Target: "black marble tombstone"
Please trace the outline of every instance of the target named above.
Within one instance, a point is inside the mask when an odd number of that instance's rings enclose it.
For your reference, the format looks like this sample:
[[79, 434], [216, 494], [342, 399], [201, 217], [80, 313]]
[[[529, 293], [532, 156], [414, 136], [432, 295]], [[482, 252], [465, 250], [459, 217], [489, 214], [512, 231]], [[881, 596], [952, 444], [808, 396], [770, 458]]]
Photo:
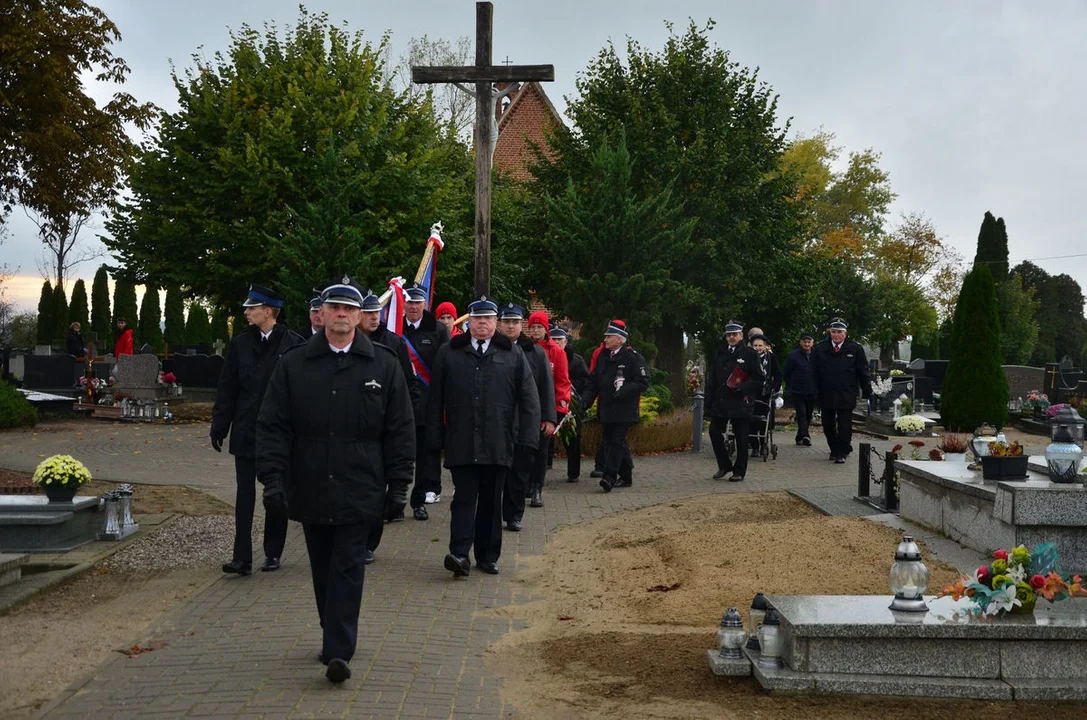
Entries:
[[23, 385], [25, 389], [54, 390], [73, 388], [78, 381], [73, 378], [73, 367], [83, 367], [71, 356], [65, 353], [50, 355], [28, 355], [24, 357], [24, 376]]

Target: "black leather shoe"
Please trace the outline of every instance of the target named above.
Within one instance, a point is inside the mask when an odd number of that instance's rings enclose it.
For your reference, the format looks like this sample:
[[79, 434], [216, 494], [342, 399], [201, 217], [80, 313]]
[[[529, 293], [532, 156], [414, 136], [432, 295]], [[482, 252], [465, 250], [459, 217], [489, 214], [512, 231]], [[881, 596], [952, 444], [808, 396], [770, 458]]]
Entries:
[[845, 457], [838, 457], [834, 459], [834, 463], [837, 464], [845, 464], [847, 461]]
[[531, 497], [530, 503], [530, 507], [538, 508], [543, 507], [542, 496], [541, 490], [537, 488], [533, 490]]
[[729, 473], [731, 469], [719, 469], [712, 477], [716, 480], [722, 479]]
[[499, 568], [496, 562], [477, 562], [477, 567], [482, 571], [488, 574], [495, 575], [499, 574]]
[[522, 524], [521, 520], [511, 520], [506, 522], [506, 529], [510, 531], [517, 532], [521, 531], [522, 528]]
[[465, 577], [469, 576], [470, 570], [470, 563], [467, 557], [458, 557], [450, 553], [445, 556], [444, 561], [444, 568], [454, 573], [454, 577]]
[[628, 488], [632, 487], [632, 480], [627, 479], [627, 480], [620, 478], [613, 484], [613, 488]]
[[611, 492], [614, 483], [605, 477], [602, 477], [599, 482], [600, 485], [606, 494], [607, 493]]
[[575, 483], [579, 482], [580, 476], [574, 476], [572, 477], [568, 477], [567, 480], [568, 483]]
[[744, 476], [735, 473], [729, 478], [729, 482], [740, 482], [744, 480]]
[[326, 676], [332, 683], [339, 684], [343, 682], [351, 677], [351, 671], [346, 661], [338, 658], [334, 658], [329, 661]]
[[590, 477], [596, 479], [603, 478], [603, 472], [599, 470], [594, 470], [590, 473]]
[[252, 566], [251, 562], [232, 560], [231, 562], [222, 565], [222, 571], [225, 573], [229, 573], [243, 575], [250, 575], [252, 570]]
[[278, 558], [272, 557], [268, 557], [260, 568], [262, 572], [272, 572], [280, 569], [280, 562]]
[[801, 443], [805, 446], [811, 446], [811, 441], [810, 437], [805, 437], [801, 439]]
[[376, 558], [375, 554], [373, 550], [367, 549], [364, 553], [364, 564], [367, 565], [371, 564], [375, 562]]
[[421, 521], [425, 521], [429, 519], [428, 511], [422, 506], [413, 509], [413, 516], [416, 520]]

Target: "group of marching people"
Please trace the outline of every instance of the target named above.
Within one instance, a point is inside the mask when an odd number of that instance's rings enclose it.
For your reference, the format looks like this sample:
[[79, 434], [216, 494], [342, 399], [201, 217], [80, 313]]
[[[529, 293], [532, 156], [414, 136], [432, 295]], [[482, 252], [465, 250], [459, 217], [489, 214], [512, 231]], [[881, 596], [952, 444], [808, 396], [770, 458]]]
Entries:
[[[603, 435], [599, 473], [602, 490], [631, 486], [633, 465], [626, 434], [639, 419], [639, 398], [649, 385], [643, 357], [627, 345], [628, 330], [620, 319], [610, 322], [590, 368], [569, 346], [570, 334], [551, 324], [545, 311], [533, 312], [483, 296], [469, 304], [467, 327], [458, 327], [455, 306], [446, 302], [429, 312], [427, 289], [417, 283], [405, 289], [402, 332], [391, 331], [382, 317], [382, 299], [346, 276], [323, 289], [310, 303], [309, 326], [293, 333], [280, 320], [284, 299], [267, 287], [252, 285], [243, 306], [248, 328], [233, 335], [220, 378], [210, 433], [211, 447], [220, 452], [228, 435], [237, 481], [236, 531], [233, 555], [222, 571], [243, 576], [252, 574], [251, 534], [258, 481], [265, 511], [263, 572], [279, 570], [289, 518], [302, 523], [323, 636], [320, 658], [332, 683], [350, 678], [349, 662], [355, 651], [365, 565], [374, 561], [385, 523], [402, 519], [409, 504], [416, 521], [430, 518], [426, 506], [442, 500], [441, 457], [453, 480], [449, 548], [443, 564], [456, 577], [468, 577], [472, 549], [478, 571], [498, 574], [503, 530], [521, 531], [526, 505], [539, 508], [556, 432], [570, 412], [572, 392], [586, 409], [598, 402]], [[569, 482], [580, 476], [580, 429], [567, 447]]]

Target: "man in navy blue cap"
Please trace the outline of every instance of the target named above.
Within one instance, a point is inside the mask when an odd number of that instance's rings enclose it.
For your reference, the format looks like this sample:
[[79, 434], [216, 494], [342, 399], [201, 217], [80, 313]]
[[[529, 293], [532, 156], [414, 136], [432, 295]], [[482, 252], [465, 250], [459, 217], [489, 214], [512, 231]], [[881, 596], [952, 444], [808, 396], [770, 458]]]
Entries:
[[[718, 468], [713, 478], [718, 481], [730, 473], [729, 481], [739, 482], [744, 480], [748, 463], [750, 420], [753, 414], [755, 400], [763, 388], [766, 376], [756, 351], [743, 342], [743, 325], [733, 319], [725, 325], [725, 343], [720, 346], [708, 370], [705, 400], [705, 410], [710, 419], [709, 433]], [[732, 428], [736, 453], [735, 458], [731, 457], [725, 435], [730, 424]]]
[[514, 461], [516, 445], [536, 448], [540, 437], [541, 407], [532, 372], [522, 350], [505, 335], [496, 333], [498, 306], [485, 295], [469, 305], [469, 332], [455, 337], [438, 351], [432, 376], [427, 411], [427, 444], [432, 451], [445, 450], [445, 466], [451, 470], [455, 493], [452, 503], [449, 551], [443, 565], [457, 577], [467, 577], [470, 571], [469, 552], [474, 547], [477, 568], [488, 574], [497, 574], [502, 542], [501, 513], [504, 481]]
[[416, 282], [405, 289], [405, 314], [402, 332], [415, 372], [411, 380], [418, 390], [419, 398], [416, 419], [417, 440], [416, 445], [415, 481], [410, 500], [414, 519], [422, 521], [427, 520], [429, 516], [425, 505], [439, 502], [441, 498], [441, 455], [428, 450], [425, 443], [425, 421], [432, 370], [440, 347], [449, 342], [449, 330], [426, 308], [428, 289]]
[[783, 378], [790, 402], [795, 411], [797, 426], [797, 431], [795, 440], [797, 445], [810, 446], [811, 442], [809, 428], [815, 405], [815, 388], [811, 374], [812, 353], [814, 339], [811, 333], [803, 333], [796, 348], [791, 351], [786, 360], [783, 371]]
[[319, 294], [310, 300], [309, 307], [309, 323], [307, 327], [298, 330], [297, 334], [305, 340], [307, 340], [315, 334], [319, 332], [323, 326], [323, 322], [321, 314], [322, 300]]
[[[269, 288], [253, 284], [243, 305], [248, 327], [236, 333], [230, 343], [219, 379], [210, 434], [211, 445], [219, 453], [229, 431], [230, 439], [229, 453], [234, 454], [237, 490], [235, 512], [236, 520], [233, 559], [222, 566], [223, 572], [250, 575], [252, 567], [252, 545], [251, 536], [256, 497], [256, 422], [263, 398], [277, 360], [288, 350], [303, 343], [302, 339], [277, 321], [284, 299]], [[265, 557], [261, 571], [274, 571], [279, 568], [287, 529], [287, 515], [281, 512], [267, 512], [265, 517], [263, 546]]]
[[851, 451], [852, 415], [859, 394], [866, 399], [870, 397], [872, 390], [866, 354], [859, 344], [847, 338], [847, 323], [841, 318], [837, 317], [832, 319], [828, 327], [829, 337], [814, 346], [811, 373], [821, 411], [823, 427], [830, 451], [830, 459], [837, 464], [844, 464]]
[[326, 678], [340, 684], [352, 675], [348, 664], [356, 650], [369, 529], [379, 525], [392, 510], [406, 506], [414, 456], [414, 421], [408, 387], [394, 351], [372, 341], [358, 328], [364, 297], [347, 277], [323, 290], [324, 328], [303, 346], [285, 354], [277, 366], [259, 415], [257, 435], [259, 477], [265, 482], [265, 507], [285, 507], [290, 517], [302, 523], [322, 632], [321, 660], [327, 664]]

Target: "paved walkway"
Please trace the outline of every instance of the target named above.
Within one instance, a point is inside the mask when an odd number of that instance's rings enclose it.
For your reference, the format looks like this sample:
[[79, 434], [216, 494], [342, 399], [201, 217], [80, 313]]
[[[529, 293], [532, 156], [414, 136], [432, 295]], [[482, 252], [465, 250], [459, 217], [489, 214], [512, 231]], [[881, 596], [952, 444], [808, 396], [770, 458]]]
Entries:
[[[387, 527], [376, 563], [367, 569], [357, 654], [351, 663], [353, 678], [341, 686], [328, 684], [317, 658], [321, 640], [300, 527], [292, 522], [282, 571], [245, 577], [224, 576], [163, 619], [142, 641], [165, 640], [167, 647], [132, 658], [113, 657], [46, 711], [46, 717], [248, 716], [437, 717], [503, 717], [515, 712], [499, 695], [500, 680], [484, 672], [485, 648], [521, 625], [479, 611], [529, 600], [518, 587], [517, 570], [521, 558], [542, 554], [552, 532], [559, 528], [625, 510], [703, 494], [856, 486], [856, 462], [832, 465], [818, 437], [813, 448], [799, 448], [786, 441], [776, 462], [752, 461], [745, 483], [715, 482], [709, 478], [715, 468], [707, 443], [705, 452], [638, 458], [634, 487], [605, 494], [586, 475], [580, 484], [566, 484], [564, 460], [549, 474], [544, 509], [527, 509], [524, 532], [505, 534], [500, 576], [473, 573], [467, 580], [455, 580], [441, 567], [448, 541], [448, 498], [430, 508], [430, 522], [406, 521]], [[194, 485], [233, 501], [233, 464], [229, 455], [215, 453], [207, 446], [207, 425], [136, 427], [89, 422], [47, 426], [37, 432], [4, 434], [0, 466], [30, 471], [47, 454], [66, 451], [84, 460], [97, 478], [106, 480]]]

